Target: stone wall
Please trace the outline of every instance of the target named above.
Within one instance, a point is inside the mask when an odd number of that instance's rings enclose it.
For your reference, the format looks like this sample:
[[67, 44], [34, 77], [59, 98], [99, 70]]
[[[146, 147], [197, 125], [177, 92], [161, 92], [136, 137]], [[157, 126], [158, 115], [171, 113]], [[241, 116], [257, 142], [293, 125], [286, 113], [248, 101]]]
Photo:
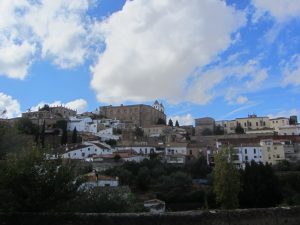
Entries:
[[300, 225], [300, 206], [297, 207], [285, 208], [253, 209], [242, 210], [222, 211], [203, 211], [181, 212], [176, 212], [160, 214], [155, 214], [143, 213], [137, 214], [133, 213], [125, 214], [84, 214], [46, 213], [18, 213], [10, 214], [0, 213], [0, 225], [8, 225], [12, 224], [25, 225], [73, 225], [137, 225], [215, 225]]

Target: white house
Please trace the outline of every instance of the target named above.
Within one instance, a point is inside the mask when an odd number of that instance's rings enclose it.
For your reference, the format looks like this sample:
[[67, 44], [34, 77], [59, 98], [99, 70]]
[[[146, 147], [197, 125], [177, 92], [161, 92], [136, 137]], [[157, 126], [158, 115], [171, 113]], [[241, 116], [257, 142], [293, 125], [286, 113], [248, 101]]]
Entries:
[[118, 146], [114, 149], [119, 150], [132, 150], [136, 153], [139, 154], [148, 155], [154, 153], [159, 153], [160, 151], [155, 148], [157, 147], [149, 146]]
[[77, 145], [66, 146], [66, 152], [62, 154], [62, 158], [79, 159], [83, 159], [98, 155], [104, 155], [111, 154], [113, 153], [111, 148], [107, 145], [103, 143], [97, 142], [84, 142], [84, 143]]
[[246, 144], [248, 145], [243, 145], [233, 148], [237, 151], [235, 153], [234, 163], [238, 168], [242, 168], [244, 169], [246, 165], [246, 163], [250, 163], [252, 161], [256, 161], [254, 162], [258, 163], [262, 162], [263, 164], [262, 147], [258, 144]]
[[119, 181], [118, 177], [113, 177], [101, 175], [97, 175], [99, 174], [92, 172], [85, 175], [83, 176], [87, 178], [87, 181], [80, 185], [79, 189], [84, 190], [93, 189], [91, 188], [100, 187], [118, 187], [119, 185]]
[[280, 127], [288, 126], [289, 124], [289, 119], [284, 117], [280, 117], [276, 118], [270, 119], [270, 127], [274, 129], [276, 130], [274, 131], [278, 131]]
[[67, 129], [70, 131], [74, 130], [75, 126], [78, 132], [85, 132], [96, 133], [97, 131], [97, 124], [92, 122], [94, 121], [89, 117], [85, 117], [81, 118], [77, 117], [71, 117], [68, 122]]
[[188, 153], [187, 148], [187, 144], [185, 143], [174, 143], [166, 145], [165, 150], [165, 155], [177, 155], [175, 154], [187, 155]]
[[286, 125], [288, 126], [283, 126], [278, 128], [278, 134], [281, 135], [300, 135], [300, 125]]

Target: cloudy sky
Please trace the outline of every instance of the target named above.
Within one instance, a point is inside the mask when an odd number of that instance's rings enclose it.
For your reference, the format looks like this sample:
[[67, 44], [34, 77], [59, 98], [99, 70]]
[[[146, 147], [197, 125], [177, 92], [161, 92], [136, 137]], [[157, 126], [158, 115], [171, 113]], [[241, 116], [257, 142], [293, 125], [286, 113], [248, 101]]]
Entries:
[[14, 117], [29, 109], [36, 109], [44, 104], [63, 105], [76, 109], [80, 112], [93, 110], [102, 105], [134, 104], [138, 103], [151, 104], [156, 99], [164, 103], [168, 117], [178, 119], [181, 124], [192, 124], [195, 117], [211, 116], [218, 120], [247, 116], [252, 113], [274, 117], [279, 116], [300, 115], [300, 0], [179, 0], [54, 0], [0, 0], [0, 111], [7, 110], [6, 117]]

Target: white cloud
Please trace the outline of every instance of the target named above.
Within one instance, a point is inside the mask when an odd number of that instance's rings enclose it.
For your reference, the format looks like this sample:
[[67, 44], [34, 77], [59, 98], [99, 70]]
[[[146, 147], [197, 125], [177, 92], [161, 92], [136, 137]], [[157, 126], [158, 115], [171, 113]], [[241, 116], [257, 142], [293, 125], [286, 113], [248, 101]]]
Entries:
[[29, 67], [34, 58], [42, 57], [51, 59], [53, 63], [63, 68], [73, 67], [82, 64], [89, 53], [89, 47], [94, 43], [90, 43], [88, 34], [93, 24], [87, 14], [87, 10], [91, 4], [92, 0], [42, 0], [38, 1], [22, 0], [1, 0], [0, 5], [0, 74], [13, 78], [23, 79], [27, 76]]
[[[234, 40], [233, 34], [245, 23], [245, 14], [227, 6], [225, 2], [217, 0], [192, 0], [188, 2], [181, 0], [176, 1], [168, 0], [141, 0], [139, 1], [127, 1], [122, 10], [114, 14], [96, 26], [97, 32], [102, 33], [106, 44], [106, 49], [99, 57], [98, 63], [91, 68], [93, 75], [91, 86], [96, 92], [98, 101], [118, 103], [128, 100], [133, 101], [143, 101], [161, 98], [173, 101], [185, 99], [187, 94], [184, 87], [194, 70], [209, 63], [220, 53], [229, 47]], [[195, 97], [187, 97], [194, 101], [206, 103], [210, 98], [205, 91], [201, 92], [199, 88], [195, 87], [197, 92]]]
[[70, 108], [74, 110], [77, 110], [78, 113], [82, 113], [86, 111], [87, 110], [87, 106], [88, 104], [86, 100], [82, 99], [78, 99], [65, 103], [60, 102], [62, 101], [55, 101], [51, 103], [45, 102], [41, 102], [39, 103], [35, 106], [31, 107], [32, 112], [33, 111], [37, 111], [40, 108], [44, 106], [46, 104], [50, 106], [59, 106], [61, 105]]
[[289, 118], [291, 116], [295, 115], [299, 117], [300, 115], [300, 110], [295, 108], [287, 110], [282, 110], [278, 112], [275, 114], [269, 114], [268, 117], [272, 118], [285, 117]]
[[295, 86], [300, 85], [300, 54], [298, 55], [294, 55], [288, 63], [285, 63], [283, 70], [283, 85], [285, 86], [290, 84]]
[[187, 114], [185, 115], [181, 115], [171, 116], [170, 119], [172, 119], [174, 126], [177, 119], [177, 122], [178, 120], [180, 126], [185, 125], [193, 125], [194, 123], [194, 119], [192, 115], [191, 114]]
[[252, 102], [247, 103], [249, 104], [244, 105], [233, 110], [226, 114], [222, 119], [226, 119], [232, 116], [233, 115], [237, 114], [237, 113], [253, 107], [258, 105], [256, 104], [258, 103]]
[[11, 78], [13, 78], [24, 79], [27, 74], [28, 69], [30, 66], [32, 60], [31, 59], [33, 56], [36, 50], [34, 45], [29, 43], [25, 41], [19, 44], [15, 43], [11, 40], [5, 40], [5, 38], [4, 37], [1, 41], [1, 34], [0, 37], [0, 75], [4, 75], [4, 74]]
[[246, 104], [244, 103], [248, 102], [248, 98], [244, 96], [239, 96], [236, 101], [238, 104]]
[[300, 0], [252, 0], [253, 5], [256, 7], [255, 21], [256, 20], [260, 17], [266, 13], [268, 13], [273, 17], [279, 22], [283, 22], [296, 17], [300, 17]]
[[69, 102], [65, 104], [67, 108], [68, 107], [72, 109], [77, 110], [78, 113], [82, 113], [86, 111], [87, 107], [87, 101], [83, 99], [76, 99], [76, 100]]
[[[1, 92], [0, 93], [0, 118], [2, 117], [6, 118], [11, 118], [16, 117], [21, 115], [20, 105], [18, 101], [17, 100], [12, 98], [12, 97]], [[1, 115], [3, 111], [7, 112], [3, 115]]]
[[256, 91], [260, 88], [262, 83], [268, 78], [267, 70], [261, 67], [258, 59], [251, 59], [244, 63], [239, 62], [237, 57], [233, 55], [234, 61], [233, 63], [231, 55], [227, 61], [217, 64], [210, 68], [205, 71], [199, 71], [195, 79], [191, 82], [192, 84], [188, 93], [189, 100], [194, 103], [201, 104], [205, 104], [212, 100], [215, 97], [224, 97], [226, 101], [230, 104], [242, 104], [243, 100], [245, 102], [245, 97], [239, 98], [242, 94], [250, 93]]
[[246, 84], [247, 88], [251, 90], [255, 90], [259, 88], [262, 83], [268, 78], [268, 74], [266, 70], [264, 69], [260, 69], [262, 70], [257, 71], [257, 73], [255, 74], [253, 79], [249, 81], [246, 82]]

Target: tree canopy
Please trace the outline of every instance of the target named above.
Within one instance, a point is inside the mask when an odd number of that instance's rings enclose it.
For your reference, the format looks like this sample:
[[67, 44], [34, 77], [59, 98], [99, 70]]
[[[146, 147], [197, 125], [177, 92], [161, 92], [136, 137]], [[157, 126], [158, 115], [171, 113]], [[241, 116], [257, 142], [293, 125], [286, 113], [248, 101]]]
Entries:
[[70, 161], [61, 162], [56, 160], [47, 160], [46, 155], [36, 148], [34, 148], [30, 151], [23, 152], [17, 155], [11, 155], [5, 160], [0, 163], [0, 211], [7, 211], [12, 212], [16, 211], [21, 212], [36, 212], [54, 210], [61, 206], [61, 204], [75, 196], [79, 183], [75, 182], [75, 174], [73, 170], [73, 167]]
[[238, 208], [239, 204], [239, 198], [238, 198], [240, 190], [240, 176], [238, 171], [230, 160], [231, 156], [232, 149], [228, 148], [222, 148], [220, 152], [215, 155], [215, 166], [213, 170], [213, 190], [216, 196], [216, 201], [220, 204], [222, 208], [227, 209], [231, 209]]

